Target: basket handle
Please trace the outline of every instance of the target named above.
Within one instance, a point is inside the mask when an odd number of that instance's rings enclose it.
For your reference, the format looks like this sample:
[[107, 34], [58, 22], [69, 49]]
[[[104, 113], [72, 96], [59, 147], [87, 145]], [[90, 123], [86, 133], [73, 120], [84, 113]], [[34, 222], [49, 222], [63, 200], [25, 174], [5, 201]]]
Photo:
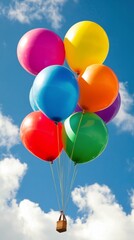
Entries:
[[59, 222], [63, 217], [63, 221], [66, 221], [66, 219], [65, 215], [63, 211], [61, 211], [59, 219]]

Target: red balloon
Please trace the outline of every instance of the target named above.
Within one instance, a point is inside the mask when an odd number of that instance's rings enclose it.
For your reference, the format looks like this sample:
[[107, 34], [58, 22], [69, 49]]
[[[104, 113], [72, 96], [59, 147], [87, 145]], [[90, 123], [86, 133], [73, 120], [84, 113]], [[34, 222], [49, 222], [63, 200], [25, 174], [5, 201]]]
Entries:
[[62, 140], [61, 136], [62, 128], [62, 123], [56, 123], [50, 119], [45, 116], [42, 112], [38, 111], [31, 113], [25, 117], [21, 125], [20, 130], [20, 134], [21, 140], [23, 144], [26, 148], [28, 150], [34, 155], [42, 160], [51, 161], [55, 160], [59, 155], [62, 150]]

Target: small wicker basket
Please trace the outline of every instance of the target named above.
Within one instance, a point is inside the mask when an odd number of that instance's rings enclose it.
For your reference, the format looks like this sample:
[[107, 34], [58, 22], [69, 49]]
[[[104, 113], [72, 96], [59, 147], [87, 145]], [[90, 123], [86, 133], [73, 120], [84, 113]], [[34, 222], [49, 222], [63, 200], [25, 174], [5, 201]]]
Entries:
[[61, 212], [58, 222], [57, 220], [56, 231], [58, 231], [59, 233], [67, 231], [67, 221], [65, 216], [62, 210]]

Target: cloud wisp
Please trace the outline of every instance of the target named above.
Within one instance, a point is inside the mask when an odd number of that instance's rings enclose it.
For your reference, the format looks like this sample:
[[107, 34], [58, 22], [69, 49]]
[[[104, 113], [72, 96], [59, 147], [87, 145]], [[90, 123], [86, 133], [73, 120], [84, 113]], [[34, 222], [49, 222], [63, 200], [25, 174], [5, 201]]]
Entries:
[[74, 240], [108, 240], [132, 240], [134, 235], [134, 192], [132, 191], [130, 196], [131, 212], [130, 214], [126, 214], [121, 206], [116, 200], [116, 198], [111, 191], [108, 186], [104, 185], [102, 186], [97, 183], [89, 186], [75, 188], [72, 194], [72, 199], [74, 203], [78, 207], [78, 211], [82, 213], [74, 220], [68, 216], [68, 230], [66, 233], [60, 234], [55, 231], [55, 225], [59, 215], [59, 213], [55, 211], [45, 212], [40, 208], [39, 204], [33, 202], [27, 199], [25, 199], [18, 203], [16, 199], [16, 195], [17, 191], [20, 187], [20, 183], [27, 169], [27, 165], [12, 157], [2, 159], [0, 163], [0, 189], [1, 187], [0, 196], [0, 224], [1, 240], [7, 240], [11, 239], [18, 240], [35, 240], [39, 239], [48, 240], [48, 235], [51, 240], [67, 239]]
[[66, 2], [68, 0], [24, 0], [20, 1], [16, 0], [12, 0], [10, 4], [8, 6], [0, 5], [0, 15], [3, 15], [7, 17], [11, 20], [16, 20], [22, 23], [28, 24], [35, 20], [43, 20], [43, 19], [50, 23], [53, 28], [56, 29], [60, 28], [62, 25], [62, 23], [64, 20], [62, 13], [62, 8]]
[[134, 108], [134, 95], [129, 94], [126, 83], [120, 83], [120, 88], [121, 102], [121, 106], [119, 111], [117, 115], [113, 120], [112, 122], [117, 126], [119, 130], [127, 132], [130, 132], [133, 136], [134, 134], [134, 114], [131, 113]]
[[0, 147], [6, 147], [7, 149], [8, 150], [15, 145], [19, 143], [19, 130], [18, 126], [13, 123], [11, 118], [6, 116], [1, 113], [3, 112], [0, 112]]

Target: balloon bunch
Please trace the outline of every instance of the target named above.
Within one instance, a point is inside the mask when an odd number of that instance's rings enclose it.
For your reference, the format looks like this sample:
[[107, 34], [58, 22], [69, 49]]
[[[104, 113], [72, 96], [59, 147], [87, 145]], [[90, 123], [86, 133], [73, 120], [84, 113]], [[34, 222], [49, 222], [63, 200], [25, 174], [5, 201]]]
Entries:
[[[26, 116], [21, 125], [20, 130], [20, 134], [22, 142], [27, 149], [33, 154], [43, 160], [52, 161], [58, 157], [63, 149], [68, 155], [70, 159], [77, 163], [82, 163], [90, 161], [100, 155], [107, 145], [108, 139], [108, 133], [106, 124], [113, 119], [119, 110], [121, 101], [119, 91], [119, 85], [117, 77], [111, 68], [102, 64], [106, 58], [109, 50], [109, 41], [106, 33], [102, 27], [95, 22], [87, 21], [83, 21], [77, 23], [70, 28], [64, 37], [64, 41], [55, 33], [47, 29], [41, 28], [34, 29], [23, 35], [18, 44], [17, 51], [18, 60], [24, 69], [30, 73], [36, 76], [30, 91], [29, 98], [33, 112]], [[65, 58], [70, 68], [63, 66]]]

